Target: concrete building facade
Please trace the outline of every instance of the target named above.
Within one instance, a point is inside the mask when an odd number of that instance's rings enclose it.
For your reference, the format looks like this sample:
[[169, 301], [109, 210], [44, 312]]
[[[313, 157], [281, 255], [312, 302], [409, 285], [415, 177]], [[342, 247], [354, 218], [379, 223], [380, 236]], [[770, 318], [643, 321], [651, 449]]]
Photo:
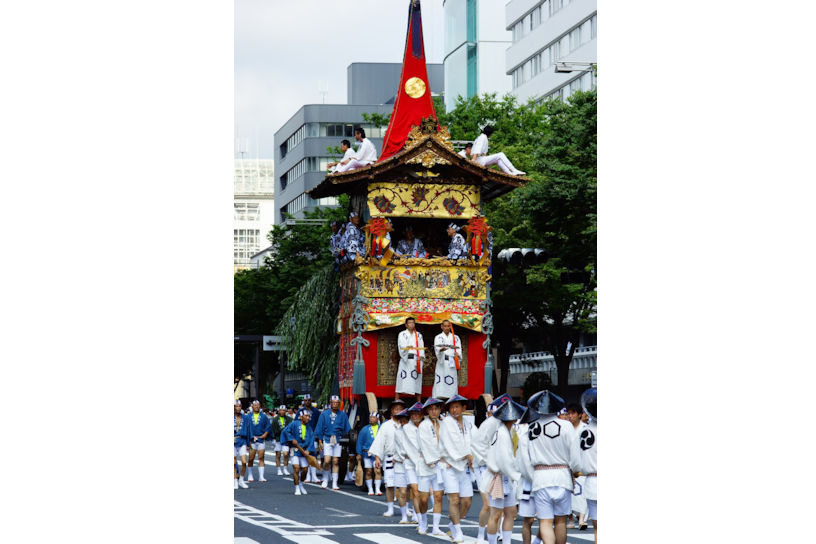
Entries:
[[275, 210], [274, 199], [274, 161], [270, 159], [254, 159], [235, 159], [234, 180], [234, 270], [251, 268], [251, 257], [261, 249], [268, 246], [266, 235], [272, 228]]
[[505, 7], [506, 29], [512, 33], [512, 43], [506, 51], [506, 72], [511, 78], [513, 93], [523, 102], [531, 98], [559, 98], [564, 99], [577, 90], [588, 90], [596, 86], [594, 73], [588, 68], [567, 73], [556, 73], [555, 62], [580, 63], [597, 63], [597, 0], [510, 0]]
[[469, 98], [478, 94], [496, 92], [500, 97], [511, 90], [511, 78], [499, 68], [504, 64], [506, 48], [511, 44], [511, 33], [498, 22], [504, 20], [505, 10], [501, 2], [494, 0], [444, 0], [443, 4], [445, 24], [444, 57], [444, 80], [445, 87], [444, 102], [447, 111], [451, 111], [455, 106], [458, 97]]
[[[335, 197], [314, 200], [305, 192], [312, 189], [324, 178], [328, 168], [327, 164], [341, 158], [326, 151], [328, 147], [339, 146], [342, 139], [346, 139], [356, 146], [353, 131], [354, 126], [362, 126], [380, 154], [382, 150], [382, 140], [387, 127], [377, 127], [363, 121], [363, 113], [391, 114], [401, 74], [402, 63], [353, 63], [348, 68], [347, 104], [311, 104], [302, 106], [275, 134], [275, 163], [277, 167], [274, 185], [277, 204], [274, 215], [274, 223], [278, 224], [284, 221], [284, 213], [296, 218], [303, 217], [305, 212], [319, 206], [333, 206], [338, 203]], [[432, 94], [440, 95], [444, 89], [443, 68], [442, 64], [427, 64], [428, 76]]]

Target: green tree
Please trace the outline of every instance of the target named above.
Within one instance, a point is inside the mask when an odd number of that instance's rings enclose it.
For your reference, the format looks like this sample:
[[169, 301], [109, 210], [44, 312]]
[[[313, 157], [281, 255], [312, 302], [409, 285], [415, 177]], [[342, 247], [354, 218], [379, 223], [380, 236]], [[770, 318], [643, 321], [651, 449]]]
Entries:
[[595, 332], [596, 268], [597, 92], [576, 92], [566, 103], [556, 100], [520, 104], [511, 94], [499, 100], [494, 93], [459, 100], [451, 112], [437, 112], [440, 125], [447, 125], [454, 140], [473, 140], [488, 122], [497, 129], [490, 139], [490, 150], [505, 152], [517, 168], [527, 171], [530, 183], [487, 204], [486, 213], [494, 230], [494, 257], [502, 249], [512, 247], [546, 248], [548, 258], [534, 266], [522, 267], [494, 261], [493, 285], [495, 337], [503, 369], [500, 388], [505, 388], [510, 345], [515, 341], [541, 341], [554, 356], [558, 372], [558, 391], [566, 395], [568, 370], [580, 332]]

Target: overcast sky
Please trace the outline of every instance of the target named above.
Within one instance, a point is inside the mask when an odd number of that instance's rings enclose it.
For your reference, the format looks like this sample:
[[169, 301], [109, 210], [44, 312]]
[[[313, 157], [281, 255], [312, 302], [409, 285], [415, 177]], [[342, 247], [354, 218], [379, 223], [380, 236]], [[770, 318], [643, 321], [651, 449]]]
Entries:
[[[327, 91], [325, 104], [346, 104], [346, 67], [353, 62], [401, 62], [404, 50], [409, 0], [235, 0], [235, 145], [236, 157], [240, 144], [246, 151], [245, 157], [273, 158], [274, 132], [305, 104], [322, 103], [321, 83]], [[443, 32], [444, 28], [442, 0], [422, 0], [423, 28], [426, 54], [428, 63], [441, 63], [443, 58]]]

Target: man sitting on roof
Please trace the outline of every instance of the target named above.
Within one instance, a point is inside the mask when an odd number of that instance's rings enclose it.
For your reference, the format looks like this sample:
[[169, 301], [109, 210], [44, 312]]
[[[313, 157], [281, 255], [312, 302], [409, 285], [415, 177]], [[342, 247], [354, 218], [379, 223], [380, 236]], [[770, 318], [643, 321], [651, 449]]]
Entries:
[[516, 176], [524, 175], [525, 172], [516, 169], [503, 152], [487, 155], [488, 149], [488, 138], [494, 132], [494, 128], [488, 124], [474, 142], [471, 153], [471, 160], [475, 161], [482, 166], [487, 167], [497, 163], [504, 173]]
[[365, 133], [364, 129], [358, 126], [354, 130], [355, 139], [360, 142], [360, 146], [356, 153], [354, 153], [353, 158], [342, 160], [336, 168], [335, 172], [339, 173], [361, 168], [375, 163], [377, 159], [377, 153], [374, 145], [369, 139], [365, 137]]
[[338, 162], [327, 163], [330, 168], [330, 173], [334, 173], [336, 171], [340, 164], [348, 163], [352, 159], [354, 158], [355, 153], [348, 139], [341, 140], [340, 149], [344, 154], [343, 158]]
[[465, 145], [464, 149], [459, 152], [458, 155], [467, 159], [471, 158], [472, 154], [473, 143], [469, 143]]

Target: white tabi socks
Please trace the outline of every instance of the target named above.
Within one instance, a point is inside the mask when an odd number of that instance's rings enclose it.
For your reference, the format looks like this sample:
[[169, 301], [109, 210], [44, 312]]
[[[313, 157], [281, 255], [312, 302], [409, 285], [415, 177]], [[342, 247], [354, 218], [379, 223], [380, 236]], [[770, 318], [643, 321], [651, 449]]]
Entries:
[[496, 534], [487, 534], [488, 542], [488, 544], [497, 544], [498, 540], [498, 533], [494, 533]]
[[234, 478], [234, 489], [238, 489], [239, 488], [238, 483], [238, 479], [236, 478]]
[[339, 489], [338, 482], [339, 473], [335, 472], [332, 472], [332, 488], [333, 490], [337, 490]]
[[509, 544], [512, 542], [512, 530], [510, 531], [502, 531], [502, 542]]
[[532, 543], [533, 544], [541, 544], [544, 542], [537, 536], [533, 536]]
[[264, 482], [265, 480], [264, 476], [264, 472], [265, 466], [260, 466], [258, 467], [259, 475], [259, 481]]
[[378, 495], [382, 494], [381, 493], [381, 486], [382, 480], [379, 480], [375, 479], [374, 481], [375, 489], [375, 493]]
[[323, 489], [327, 488], [328, 484], [328, 475], [327, 471], [324, 471], [323, 474], [323, 480], [321, 484], [321, 486]]
[[387, 502], [387, 509], [383, 516], [388, 517], [389, 517], [393, 516], [393, 507], [394, 503], [392, 502]]
[[418, 532], [421, 534], [427, 534], [427, 514], [419, 513], [418, 516]]
[[368, 490], [368, 494], [370, 495], [374, 495], [374, 492], [371, 479], [366, 479], [368, 480], [365, 480]]
[[441, 513], [433, 513], [433, 527], [432, 534], [445, 534], [440, 531], [439, 527], [439, 523], [441, 519]]
[[478, 529], [477, 542], [479, 541], [483, 541], [485, 536], [486, 528], [486, 526], [479, 526]]
[[407, 512], [407, 506], [400, 506], [401, 518], [400, 522], [398, 523], [408, 523]]

